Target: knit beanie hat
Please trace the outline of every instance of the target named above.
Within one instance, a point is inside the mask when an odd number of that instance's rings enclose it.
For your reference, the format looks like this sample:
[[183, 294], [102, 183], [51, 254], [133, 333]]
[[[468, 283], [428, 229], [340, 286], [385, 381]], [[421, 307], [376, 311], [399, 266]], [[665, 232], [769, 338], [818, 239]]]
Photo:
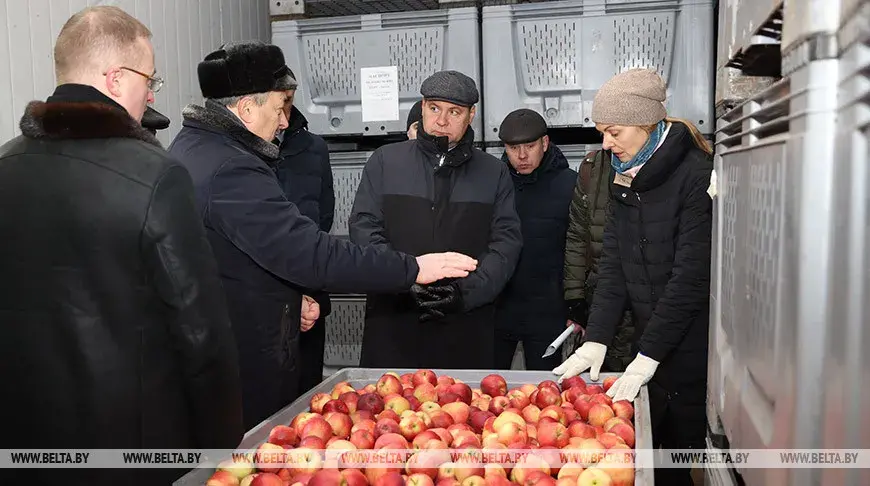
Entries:
[[660, 76], [654, 71], [647, 69], [632, 69], [618, 74], [603, 84], [594, 98], [591, 118], [594, 123], [634, 126], [654, 125], [666, 117], [667, 113], [663, 103], [666, 99], [666, 87]]

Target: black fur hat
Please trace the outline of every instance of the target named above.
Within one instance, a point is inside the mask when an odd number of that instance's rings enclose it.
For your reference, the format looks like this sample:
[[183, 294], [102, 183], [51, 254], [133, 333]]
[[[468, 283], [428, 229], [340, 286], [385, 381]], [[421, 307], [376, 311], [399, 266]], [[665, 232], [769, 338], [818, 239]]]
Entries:
[[298, 83], [286, 65], [284, 55], [278, 46], [252, 41], [224, 45], [219, 49], [207, 55], [203, 61], [199, 63], [197, 71], [201, 90], [205, 98], [213, 99], [295, 89]]

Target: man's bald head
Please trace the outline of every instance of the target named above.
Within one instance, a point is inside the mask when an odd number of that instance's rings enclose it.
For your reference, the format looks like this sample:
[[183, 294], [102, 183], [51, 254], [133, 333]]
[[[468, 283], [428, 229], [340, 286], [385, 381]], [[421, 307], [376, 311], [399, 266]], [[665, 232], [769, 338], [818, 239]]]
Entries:
[[56, 43], [54, 53], [56, 74], [59, 84], [70, 82], [78, 82], [98, 76], [110, 66], [124, 62], [135, 63], [148, 54], [147, 49], [143, 49], [143, 41], [150, 40], [152, 34], [146, 26], [120, 8], [113, 6], [97, 6], [84, 9], [71, 17], [62, 28]]

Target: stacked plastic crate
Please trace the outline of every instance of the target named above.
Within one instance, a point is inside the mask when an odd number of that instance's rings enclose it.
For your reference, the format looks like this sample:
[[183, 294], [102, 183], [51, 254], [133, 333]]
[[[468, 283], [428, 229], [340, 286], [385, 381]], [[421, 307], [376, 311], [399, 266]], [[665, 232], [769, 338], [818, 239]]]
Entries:
[[[870, 243], [870, 136], [870, 0], [841, 0], [837, 41], [840, 60], [838, 77], [836, 131], [833, 156], [834, 174], [834, 214], [831, 263], [832, 299], [824, 368], [825, 400], [823, 411], [823, 448], [865, 449], [870, 447], [870, 420], [866, 412], [870, 407], [866, 392], [870, 387], [870, 362], [866, 352], [870, 343], [870, 255], [867, 248]], [[829, 469], [823, 472], [820, 484], [870, 484], [870, 470]]]
[[[841, 255], [834, 249], [840, 239], [835, 230], [847, 207], [838, 202], [838, 179], [852, 184], [835, 154], [838, 66], [836, 32], [839, 19], [839, 4], [822, 0], [773, 2], [773, 9], [760, 7], [755, 0], [728, 3], [735, 13], [730, 31], [744, 33], [742, 40], [721, 51], [731, 56], [726, 65], [740, 70], [742, 76], [768, 72], [772, 63], [780, 66], [781, 80], [755, 85], [759, 90], [717, 119], [715, 164], [718, 176], [713, 282], [708, 415], [711, 427], [709, 448], [728, 447], [746, 449], [786, 448], [813, 449], [839, 441], [831, 435], [835, 421], [820, 419], [827, 407], [849, 407], [844, 403], [825, 405], [826, 398], [837, 398], [833, 391], [845, 392], [853, 385], [844, 381], [844, 368], [825, 351], [836, 324], [837, 307], [843, 275], [835, 273]], [[709, 469], [709, 484], [735, 484], [738, 473], [747, 485], [822, 485], [822, 469]]]
[[[476, 6], [447, 8], [460, 3], [443, 0], [408, 0], [358, 1], [300, 0], [296, 2], [272, 1], [272, 13], [308, 17], [274, 21], [272, 25], [273, 43], [281, 47], [289, 65], [300, 82], [295, 99], [296, 106], [308, 120], [310, 130], [326, 138], [332, 147], [348, 146], [358, 151], [331, 152], [330, 157], [333, 170], [336, 201], [335, 218], [332, 233], [338, 236], [348, 236], [347, 223], [363, 168], [371, 153], [359, 147], [374, 147], [405, 133], [408, 113], [413, 104], [420, 99], [420, 84], [430, 75], [440, 70], [451, 69], [463, 72], [480, 82], [479, 11]], [[357, 295], [333, 296], [333, 312], [328, 318], [325, 357], [325, 373], [359, 364], [364, 316], [364, 297]], [[398, 74], [399, 119], [385, 121], [364, 121], [361, 100], [361, 68], [396, 66]], [[473, 126], [477, 141], [482, 142], [482, 123], [479, 117]]]
[[[656, 1], [608, 0], [574, 0], [504, 5], [504, 1], [484, 1], [482, 11], [483, 74], [485, 107], [485, 140], [493, 153], [500, 153], [498, 128], [507, 113], [519, 108], [528, 108], [539, 112], [553, 128], [595, 127], [590, 118], [593, 98], [599, 87], [615, 74], [630, 68], [643, 67], [656, 69], [668, 85], [667, 107], [670, 114], [691, 120], [704, 132], [713, 134], [713, 112], [714, 2], [710, 0], [660, 0]], [[574, 162], [578, 164], [584, 152]]]

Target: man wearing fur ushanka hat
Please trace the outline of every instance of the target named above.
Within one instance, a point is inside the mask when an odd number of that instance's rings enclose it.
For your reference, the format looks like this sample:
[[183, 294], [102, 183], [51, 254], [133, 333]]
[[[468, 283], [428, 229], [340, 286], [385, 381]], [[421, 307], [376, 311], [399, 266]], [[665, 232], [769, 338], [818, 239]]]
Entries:
[[206, 101], [204, 106], [190, 105], [183, 110], [183, 127], [170, 148], [170, 153], [186, 166], [194, 182], [197, 207], [220, 270], [238, 350], [242, 382], [245, 429], [250, 429], [292, 401], [299, 395], [299, 337], [301, 316], [310, 321], [320, 317], [316, 302], [302, 299], [301, 289], [353, 293], [408, 291], [414, 283], [429, 283], [445, 278], [461, 278], [476, 268], [473, 259], [453, 252], [416, 257], [387, 249], [355, 245], [321, 231], [316, 223], [302, 216], [296, 206], [287, 200], [274, 171], [280, 149], [272, 143], [278, 130], [288, 128], [284, 105], [289, 92], [297, 86], [279, 47], [256, 42], [226, 45], [206, 56], [198, 67], [199, 84]]
[[[706, 391], [712, 221], [712, 197], [708, 194], [713, 166], [710, 146], [690, 122], [666, 116], [666, 86], [658, 74], [648, 69], [633, 69], [616, 75], [601, 87], [594, 100], [592, 118], [603, 137], [603, 149], [610, 152], [610, 203], [606, 221], [596, 286], [583, 345], [553, 372], [565, 379], [591, 368], [590, 377], [596, 381], [608, 348], [628, 302], [636, 323], [632, 348], [635, 358], [607, 393], [614, 401], [635, 399], [642, 385], [648, 385], [655, 448], [677, 449], [704, 448], [706, 428]], [[693, 484], [687, 469], [657, 469], [656, 484]]]

